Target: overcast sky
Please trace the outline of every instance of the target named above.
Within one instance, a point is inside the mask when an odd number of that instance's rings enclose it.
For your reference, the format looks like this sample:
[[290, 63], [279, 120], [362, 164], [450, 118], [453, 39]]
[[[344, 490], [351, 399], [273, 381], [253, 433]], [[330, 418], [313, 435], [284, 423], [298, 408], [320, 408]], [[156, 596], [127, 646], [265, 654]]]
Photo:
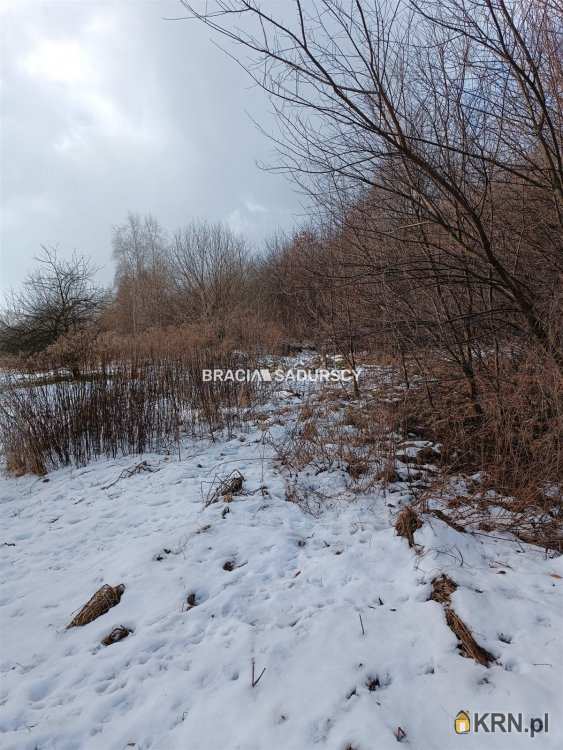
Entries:
[[244, 72], [210, 41], [210, 31], [195, 21], [165, 21], [163, 17], [182, 15], [184, 9], [174, 0], [0, 0], [1, 48], [1, 233], [0, 286], [3, 291], [19, 284], [31, 266], [41, 244], [57, 246], [62, 255], [76, 250], [92, 256], [103, 269], [99, 277], [106, 283], [112, 282], [111, 229], [125, 219], [128, 211], [153, 214], [166, 228], [173, 229], [195, 217], [227, 221], [235, 230], [245, 232], [256, 243], [279, 228], [291, 228], [300, 217], [300, 198], [284, 177], [261, 171], [255, 161], [272, 161], [272, 144], [251, 124], [250, 115], [270, 129], [269, 105], [262, 91], [252, 87]]

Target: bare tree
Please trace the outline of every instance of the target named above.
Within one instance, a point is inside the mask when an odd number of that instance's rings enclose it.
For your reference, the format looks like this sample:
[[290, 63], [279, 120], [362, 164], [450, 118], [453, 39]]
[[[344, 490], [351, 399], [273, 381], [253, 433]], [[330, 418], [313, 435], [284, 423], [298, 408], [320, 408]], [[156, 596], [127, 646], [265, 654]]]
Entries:
[[[488, 299], [490, 309], [508, 309], [515, 323], [563, 369], [562, 347], [545, 318], [563, 271], [563, 177], [560, 58], [557, 53], [558, 15], [556, 0], [522, 0], [508, 5], [502, 0], [446, 0], [424, 3], [408, 0], [396, 3], [331, 0], [296, 1], [276, 16], [270, 4], [256, 0], [218, 0], [201, 6], [182, 0], [190, 14], [250, 53], [249, 61], [241, 60], [252, 77], [271, 97], [282, 130], [276, 140], [281, 156], [280, 169], [291, 173], [333, 216], [367, 198], [377, 201], [381, 222], [372, 221], [372, 233], [398, 243], [402, 250], [396, 264], [399, 273], [441, 292], [442, 320], [474, 320], [476, 298]], [[454, 288], [461, 287], [470, 307], [453, 314], [451, 305], [461, 299]], [[388, 270], [376, 265], [366, 270], [372, 278]]]
[[28, 275], [20, 292], [12, 294], [7, 302], [7, 309], [0, 321], [0, 347], [4, 352], [14, 354], [20, 353], [29, 354], [44, 350], [62, 336], [75, 332], [92, 322], [100, 312], [106, 299], [104, 292], [92, 281], [97, 269], [83, 256], [75, 255], [69, 260], [58, 257], [57, 252], [51, 248], [43, 247], [41, 255], [37, 258], [38, 268]]
[[171, 252], [172, 274], [180, 308], [185, 319], [194, 320], [213, 321], [221, 325], [235, 308], [246, 300], [246, 286], [250, 260], [249, 253], [245, 240], [220, 223], [212, 224], [202, 221], [194, 221], [175, 234]]
[[125, 223], [114, 228], [112, 240], [114, 258], [117, 264], [116, 268], [115, 283], [116, 289], [115, 314], [121, 329], [134, 335], [150, 327], [160, 327], [169, 322], [170, 302], [169, 298], [172, 287], [169, 270], [167, 237], [163, 229], [155, 218], [150, 215], [143, 217], [130, 212]]

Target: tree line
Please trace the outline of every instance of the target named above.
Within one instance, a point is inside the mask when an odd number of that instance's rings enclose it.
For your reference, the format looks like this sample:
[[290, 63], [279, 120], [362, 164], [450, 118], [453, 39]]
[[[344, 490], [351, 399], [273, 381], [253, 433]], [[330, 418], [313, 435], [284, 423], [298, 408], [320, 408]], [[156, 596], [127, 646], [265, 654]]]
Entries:
[[131, 215], [112, 235], [116, 274], [112, 295], [94, 288], [91, 264], [80, 258], [62, 262], [48, 249], [1, 321], [0, 344], [4, 351], [38, 351], [97, 317], [105, 327], [133, 337], [149, 329], [190, 324], [206, 325], [213, 336], [233, 342], [249, 330], [286, 340], [307, 337], [321, 347], [339, 349], [353, 362], [358, 351], [378, 349], [393, 352], [430, 380], [428, 351], [433, 351], [450, 376], [461, 379], [476, 416], [482, 412], [482, 389], [500, 394], [503, 382], [521, 362], [534, 357], [563, 372], [563, 198], [561, 6], [558, 0], [463, 0], [376, 2], [329, 0], [295, 1], [276, 16], [267, 4], [253, 0], [221, 0], [201, 7], [184, 0], [187, 13], [227, 39], [252, 78], [270, 96], [278, 121], [276, 169], [287, 172], [312, 197], [310, 224], [292, 236], [276, 236], [256, 255], [245, 240], [223, 225], [196, 221], [169, 236], [154, 217]]
[[43, 350], [63, 339], [92, 340], [93, 331], [115, 332], [125, 340], [175, 341], [220, 342], [227, 348], [282, 349], [290, 341], [309, 341], [321, 352], [339, 351], [353, 367], [364, 353], [391, 356], [402, 373], [407, 391], [424, 394], [426, 418], [455, 426], [472, 451], [488, 452], [508, 473], [531, 466], [541, 453], [551, 464], [535, 467], [546, 476], [560, 477], [563, 379], [563, 57], [560, 50], [562, 7], [559, 0], [405, 0], [389, 1], [297, 0], [280, 8], [257, 0], [219, 0], [198, 4], [184, 0], [187, 12], [223, 39], [254, 81], [270, 97], [279, 127], [273, 138], [279, 156], [271, 169], [287, 173], [311, 199], [309, 223], [293, 234], [273, 236], [258, 252], [225, 225], [196, 221], [169, 235], [154, 218], [134, 215], [114, 230], [115, 285], [110, 294], [95, 287], [92, 264], [79, 257], [64, 262], [47, 250], [0, 322], [0, 347], [6, 352]]

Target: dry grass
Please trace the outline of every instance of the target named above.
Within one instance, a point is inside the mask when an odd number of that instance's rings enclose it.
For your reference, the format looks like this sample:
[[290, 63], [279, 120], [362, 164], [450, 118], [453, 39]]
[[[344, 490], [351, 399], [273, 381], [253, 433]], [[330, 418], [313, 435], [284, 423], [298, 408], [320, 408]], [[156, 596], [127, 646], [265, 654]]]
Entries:
[[67, 629], [88, 624], [99, 617], [104, 614], [119, 603], [125, 588], [125, 584], [120, 584], [114, 587], [106, 584], [100, 588], [80, 610], [67, 626]]
[[244, 477], [239, 470], [234, 470], [224, 478], [215, 477], [212, 482], [204, 501], [204, 506], [206, 507], [222, 499], [226, 502], [230, 502], [234, 496], [240, 494], [243, 488], [244, 481]]
[[320, 491], [310, 487], [301, 487], [296, 480], [287, 483], [285, 500], [298, 505], [303, 512], [315, 518], [320, 517], [329, 500], [328, 496]]
[[472, 658], [477, 662], [486, 667], [494, 660], [494, 656], [489, 652], [477, 643], [468, 627], [455, 612], [451, 606], [451, 595], [458, 588], [456, 583], [445, 574], [435, 578], [432, 582], [432, 593], [430, 598], [443, 605], [447, 624], [456, 636], [459, 642], [460, 653], [467, 658]]
[[[450, 480], [445, 476], [432, 485], [421, 497], [420, 506], [423, 511], [432, 515], [444, 522], [457, 531], [475, 533], [489, 532], [510, 534], [525, 542], [545, 548], [547, 554], [559, 554], [563, 552], [563, 529], [561, 509], [561, 497], [557, 495], [552, 497], [542, 496], [527, 499], [502, 496], [491, 492], [486, 484], [482, 487], [473, 487], [464, 495], [455, 494]], [[426, 507], [428, 499], [432, 499], [433, 508]], [[440, 502], [444, 505], [440, 508], [434, 507]]]
[[457, 584], [450, 578], [444, 574], [432, 580], [432, 588], [431, 599], [441, 604], [448, 605], [450, 604], [451, 595], [457, 588]]
[[23, 387], [17, 378], [8, 379], [0, 401], [0, 438], [10, 468], [19, 474], [27, 472], [42, 474], [53, 468], [71, 463], [84, 464], [96, 457], [138, 454], [154, 450], [180, 450], [180, 438], [184, 434], [214, 438], [218, 432], [232, 436], [234, 429], [242, 423], [264, 390], [259, 383], [203, 382], [202, 369], [220, 368], [226, 370], [252, 366], [248, 357], [234, 353], [196, 349], [187, 353], [167, 356], [155, 354], [109, 362], [77, 380], [62, 380]]
[[375, 478], [377, 481], [382, 482], [384, 486], [400, 480], [396, 470], [395, 465], [395, 460], [392, 458], [388, 458], [385, 463], [382, 469], [377, 472]]
[[486, 667], [495, 660], [494, 656], [476, 642], [470, 630], [451, 607], [446, 607], [445, 610], [446, 621], [451, 630], [457, 637], [460, 644], [460, 653], [468, 658], [472, 658], [480, 664]]
[[401, 419], [407, 431], [415, 425], [423, 425], [429, 437], [442, 445], [443, 460], [449, 472], [485, 472], [497, 489], [509, 495], [517, 494], [526, 499], [538, 489], [539, 483], [560, 482], [563, 472], [563, 375], [549, 362], [537, 359], [537, 354], [531, 353], [527, 359], [520, 358], [517, 369], [512, 361], [505, 362], [502, 377], [493, 385], [482, 372], [478, 382], [482, 415], [477, 417], [463, 390], [454, 386], [448, 379], [448, 371], [441, 362], [432, 367], [436, 377], [430, 388], [431, 404], [424, 388], [410, 388], [401, 407]]
[[395, 524], [396, 534], [407, 539], [410, 547], [414, 547], [414, 532], [422, 526], [422, 522], [414, 509], [410, 506], [407, 506], [401, 510], [397, 516]]
[[395, 459], [398, 441], [394, 419], [375, 399], [364, 399], [360, 405], [349, 406], [342, 396], [342, 392], [324, 388], [301, 407], [295, 424], [281, 441], [272, 443], [281, 464], [294, 477], [307, 468], [318, 474], [333, 468], [340, 468], [349, 476], [348, 489], [355, 493], [369, 492], [380, 484], [386, 485], [398, 478], [395, 471]]
[[369, 472], [369, 462], [357, 456], [353, 455], [349, 461], [346, 469], [349, 475], [354, 481], [358, 481], [358, 480]]

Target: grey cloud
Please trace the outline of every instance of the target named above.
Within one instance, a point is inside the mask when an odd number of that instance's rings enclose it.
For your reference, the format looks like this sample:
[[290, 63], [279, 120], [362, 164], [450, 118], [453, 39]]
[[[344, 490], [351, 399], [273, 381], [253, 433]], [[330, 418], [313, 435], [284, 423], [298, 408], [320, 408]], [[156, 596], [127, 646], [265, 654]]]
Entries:
[[1, 287], [5, 289], [18, 284], [32, 264], [41, 243], [58, 246], [64, 255], [77, 249], [95, 258], [105, 282], [111, 281], [111, 226], [123, 221], [128, 211], [151, 212], [170, 230], [196, 217], [225, 221], [257, 242], [280, 228], [292, 227], [299, 213], [299, 198], [283, 177], [262, 172], [255, 163], [271, 159], [271, 145], [252, 123], [251, 117], [273, 128], [265, 94], [250, 85], [245, 73], [211, 43], [208, 30], [195, 21], [164, 21], [163, 16], [179, 14], [177, 2], [137, 3], [20, 2], [1, 5], [0, 18], [3, 29], [1, 146], [2, 166]]

